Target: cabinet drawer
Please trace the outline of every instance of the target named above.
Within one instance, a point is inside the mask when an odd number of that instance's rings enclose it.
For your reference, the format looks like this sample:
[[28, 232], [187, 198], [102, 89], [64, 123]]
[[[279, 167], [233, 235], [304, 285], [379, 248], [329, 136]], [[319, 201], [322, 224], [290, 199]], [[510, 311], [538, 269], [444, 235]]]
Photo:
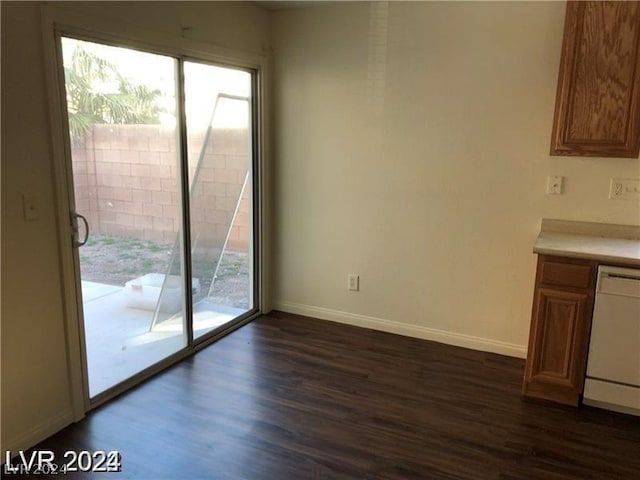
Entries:
[[580, 289], [589, 289], [593, 288], [595, 268], [589, 261], [583, 263], [576, 261], [569, 263], [565, 261], [555, 260], [550, 257], [543, 257], [540, 262], [539, 283], [551, 286], [568, 287]]

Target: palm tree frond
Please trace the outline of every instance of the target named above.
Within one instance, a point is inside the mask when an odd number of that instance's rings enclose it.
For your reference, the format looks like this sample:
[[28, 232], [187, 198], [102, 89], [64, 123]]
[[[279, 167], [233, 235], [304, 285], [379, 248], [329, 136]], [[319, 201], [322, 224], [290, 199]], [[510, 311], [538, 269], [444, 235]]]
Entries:
[[[73, 51], [70, 66], [64, 68], [69, 116], [69, 129], [73, 140], [77, 140], [86, 133], [93, 124], [160, 124], [160, 115], [164, 110], [159, 104], [159, 100], [162, 96], [160, 90], [150, 88], [144, 85], [137, 84], [122, 75], [112, 63], [79, 45]], [[117, 93], [102, 93], [98, 87], [105, 84], [117, 85]]]

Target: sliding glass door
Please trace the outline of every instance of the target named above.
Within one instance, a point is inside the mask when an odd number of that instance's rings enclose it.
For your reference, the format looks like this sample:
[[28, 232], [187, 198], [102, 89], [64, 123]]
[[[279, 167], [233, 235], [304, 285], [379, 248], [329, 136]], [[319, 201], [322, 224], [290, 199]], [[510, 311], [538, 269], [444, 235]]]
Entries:
[[253, 195], [251, 171], [252, 156], [251, 101], [252, 77], [246, 72], [186, 61], [184, 67], [187, 138], [189, 149], [188, 161], [190, 184], [190, 229], [191, 269], [193, 276], [199, 280], [200, 290], [192, 299], [195, 337], [199, 338], [235, 317], [253, 309], [252, 207]]
[[255, 206], [253, 125], [255, 112], [253, 106], [254, 73], [248, 71], [62, 36], [61, 40], [70, 151], [72, 217], [76, 228], [75, 242], [89, 395], [92, 399], [145, 374], [144, 373], [255, 312]]

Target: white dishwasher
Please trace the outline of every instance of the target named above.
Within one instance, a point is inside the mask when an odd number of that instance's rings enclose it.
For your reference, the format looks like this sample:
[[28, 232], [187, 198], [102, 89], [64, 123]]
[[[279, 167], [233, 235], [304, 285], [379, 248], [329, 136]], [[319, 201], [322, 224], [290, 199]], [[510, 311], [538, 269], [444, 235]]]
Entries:
[[595, 300], [583, 402], [588, 405], [640, 416], [640, 269], [599, 266]]

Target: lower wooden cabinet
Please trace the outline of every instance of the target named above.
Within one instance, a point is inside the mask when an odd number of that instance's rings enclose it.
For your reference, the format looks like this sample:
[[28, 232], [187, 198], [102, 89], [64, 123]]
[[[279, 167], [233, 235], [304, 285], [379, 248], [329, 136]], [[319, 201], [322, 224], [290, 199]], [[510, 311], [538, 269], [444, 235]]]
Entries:
[[538, 259], [538, 263], [527, 359], [523, 387], [523, 395], [557, 402], [570, 405], [578, 405], [583, 391], [594, 298], [597, 264], [591, 261], [541, 255]]

